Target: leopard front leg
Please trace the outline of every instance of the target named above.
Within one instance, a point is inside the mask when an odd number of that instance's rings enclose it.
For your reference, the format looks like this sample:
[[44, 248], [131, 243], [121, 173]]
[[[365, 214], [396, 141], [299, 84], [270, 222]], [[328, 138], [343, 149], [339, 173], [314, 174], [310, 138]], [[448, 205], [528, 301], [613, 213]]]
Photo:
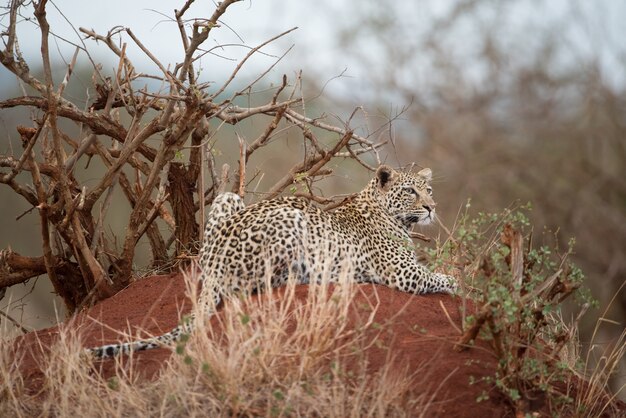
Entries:
[[398, 289], [404, 292], [417, 294], [438, 293], [444, 293], [455, 294], [458, 288], [458, 283], [454, 277], [444, 274], [431, 272], [428, 268], [420, 264], [416, 264], [410, 272], [400, 273], [397, 274], [394, 281], [390, 284], [397, 286]]
[[458, 283], [456, 279], [452, 276], [440, 273], [429, 272], [433, 277], [434, 286], [432, 287], [436, 289], [432, 292], [443, 293], [456, 294], [458, 290]]

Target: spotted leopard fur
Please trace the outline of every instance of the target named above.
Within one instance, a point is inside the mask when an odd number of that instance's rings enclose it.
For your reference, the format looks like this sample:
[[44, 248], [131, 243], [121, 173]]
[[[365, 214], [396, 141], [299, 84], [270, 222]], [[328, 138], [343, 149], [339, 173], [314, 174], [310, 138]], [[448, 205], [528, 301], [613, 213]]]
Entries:
[[[457, 285], [452, 277], [430, 271], [419, 263], [413, 249], [409, 231], [414, 224], [429, 224], [435, 217], [435, 206], [430, 185], [431, 169], [424, 169], [416, 173], [396, 171], [386, 166], [381, 166], [370, 183], [349, 202], [330, 212], [324, 211], [306, 200], [294, 197], [284, 197], [259, 202], [246, 208], [238, 195], [226, 193], [217, 196], [207, 217], [203, 246], [199, 255], [200, 279], [203, 285], [200, 299], [209, 315], [224, 297], [239, 292], [248, 293], [261, 290], [267, 285], [275, 287], [283, 286], [292, 275], [299, 283], [317, 282], [325, 274], [335, 279], [347, 263], [355, 282], [384, 284], [404, 292], [419, 294], [439, 292], [454, 293]], [[195, 318], [192, 313], [190, 318], [168, 333], [150, 339], [87, 349], [93, 356], [102, 358], [168, 345], [191, 332]], [[324, 272], [321, 265], [330, 266]]]

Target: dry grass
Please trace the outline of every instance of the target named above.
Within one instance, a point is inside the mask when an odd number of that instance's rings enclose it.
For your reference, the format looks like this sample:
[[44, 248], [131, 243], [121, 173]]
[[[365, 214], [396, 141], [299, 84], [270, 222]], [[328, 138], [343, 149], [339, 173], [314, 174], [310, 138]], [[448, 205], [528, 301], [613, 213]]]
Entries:
[[[157, 380], [149, 382], [140, 381], [132, 366], [136, 360], [133, 356], [116, 361], [116, 376], [105, 381], [94, 370], [93, 365], [79, 355], [82, 351], [77, 336], [67, 331], [61, 331], [58, 341], [41, 361], [45, 381], [41, 393], [29, 394], [16, 367], [20, 360], [14, 358], [7, 343], [0, 351], [0, 379], [10, 384], [3, 386], [0, 401], [0, 416], [293, 416], [404, 416], [409, 409], [427, 413], [429, 398], [412, 395], [410, 384], [412, 376], [408, 371], [391, 366], [392, 354], [388, 354], [387, 364], [373, 373], [369, 370], [365, 351], [379, 331], [370, 326], [377, 306], [371, 306], [357, 326], [349, 322], [350, 303], [358, 289], [349, 283], [331, 287], [325, 283], [310, 288], [306, 302], [295, 298], [295, 286], [288, 285], [282, 298], [271, 298], [272, 290], [253, 300], [232, 299], [225, 305], [217, 326], [204, 319], [198, 319], [197, 329], [186, 342], [180, 344]], [[198, 301], [192, 277], [188, 277], [191, 300]]]
[[575, 393], [574, 403], [577, 413], [586, 416], [601, 416], [612, 411], [613, 400], [620, 399], [626, 387], [624, 382], [615, 390], [611, 390], [611, 378], [619, 372], [621, 364], [624, 360], [626, 352], [626, 329], [622, 330], [621, 334], [609, 344], [600, 341], [596, 343], [600, 328], [605, 324], [616, 325], [615, 321], [606, 318], [609, 310], [626, 285], [625, 281], [603, 312], [596, 324], [589, 347], [584, 359], [584, 365], [571, 370], [589, 383]]

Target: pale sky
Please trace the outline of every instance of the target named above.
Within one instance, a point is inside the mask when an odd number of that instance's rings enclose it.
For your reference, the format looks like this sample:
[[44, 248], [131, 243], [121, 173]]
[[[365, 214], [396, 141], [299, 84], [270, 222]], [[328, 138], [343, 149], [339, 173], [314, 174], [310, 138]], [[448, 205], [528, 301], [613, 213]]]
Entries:
[[[86, 45], [96, 62], [106, 62], [111, 68], [115, 64], [114, 57], [105, 46], [98, 45], [92, 40], [81, 41], [82, 34], [77, 33], [79, 27], [93, 29], [100, 34], [106, 34], [109, 29], [118, 26], [130, 28], [146, 47], [152, 51], [164, 65], [180, 62], [183, 56], [180, 36], [175, 22], [167, 19], [173, 15], [174, 5], [179, 6], [184, 2], [161, 1], [111, 0], [104, 2], [88, 2], [76, 0], [58, 0], [48, 5], [48, 19], [53, 32], [72, 43]], [[267, 46], [263, 51], [276, 56], [282, 55], [292, 44], [306, 45], [316, 39], [323, 39], [328, 22], [314, 17], [311, 6], [295, 7], [291, 4], [283, 5], [281, 1], [245, 1], [231, 6], [223, 17], [224, 27], [213, 30], [211, 38], [203, 46], [231, 45], [213, 51], [226, 58], [208, 57], [202, 62], [205, 73], [224, 73], [232, 69], [248, 50], [239, 45], [254, 46], [286, 30], [299, 26], [298, 30], [275, 44]], [[28, 63], [36, 63], [39, 55], [39, 31], [34, 23], [22, 22], [18, 27], [20, 46]], [[156, 71], [148, 57], [139, 50], [127, 35], [123, 37], [128, 42], [127, 51], [136, 66], [143, 70]], [[209, 17], [215, 8], [212, 2], [196, 1], [187, 13], [185, 17]], [[59, 48], [51, 52], [68, 62], [76, 48], [67, 42], [58, 39], [52, 48]], [[252, 71], [273, 62], [276, 58], [259, 56], [247, 66]], [[314, 54], [332, 52], [325, 48], [319, 48]], [[345, 63], [337, 63], [336, 68], [345, 67]], [[31, 12], [26, 7], [21, 10]], [[326, 62], [333, 61], [327, 57]]]
[[[347, 92], [355, 85], [367, 87], [370, 68], [364, 67], [337, 48], [337, 32], [348, 25], [357, 7], [366, 7], [368, 3], [356, 1], [248, 0], [232, 5], [222, 19], [224, 26], [214, 31], [205, 46], [230, 45], [213, 51], [224, 57], [208, 56], [202, 60], [202, 74], [205, 79], [219, 82], [225, 78], [247, 51], [241, 44], [254, 46], [296, 25], [299, 29], [262, 50], [272, 56], [258, 55], [245, 66], [241, 74], [243, 78], [258, 74], [259, 69], [266, 68], [290, 47], [294, 46], [288, 55], [267, 78], [267, 82], [277, 82], [283, 73], [290, 75], [301, 68], [322, 80], [328, 80], [347, 70], [347, 78], [333, 81], [335, 92]], [[104, 2], [72, 0], [57, 0], [48, 4], [48, 18], [53, 32], [72, 43], [85, 44], [96, 62], [100, 62], [111, 69], [115, 64], [114, 57], [107, 48], [90, 40], [81, 41], [81, 36], [76, 32], [79, 26], [92, 29], [101, 34], [116, 26], [128, 27], [166, 65], [182, 61], [182, 50], [180, 38], [176, 25], [169, 17], [173, 15], [173, 9], [182, 5], [183, 1], [159, 0], [111, 0]], [[591, 2], [579, 2], [578, 6], [586, 24], [578, 32], [567, 35], [572, 56], [600, 50], [626, 39], [626, 2], [610, 0], [599, 0]], [[507, 13], [506, 31], [515, 34], [515, 23], [528, 18], [541, 22], [557, 21], [568, 0], [551, 0], [547, 3], [522, 1], [503, 4], [487, 2], [496, 6], [484, 13], [486, 20], [494, 13]], [[417, 35], [420, 30], [420, 23], [444, 12], [455, 2], [446, 0], [424, 1], [389, 3], [389, 7], [402, 8], [400, 15], [407, 20], [397, 24], [414, 25]], [[36, 66], [39, 49], [39, 31], [34, 23], [20, 22], [19, 29], [20, 46], [32, 68]], [[140, 70], [157, 72], [156, 68], [128, 37], [123, 36], [128, 45], [128, 54]], [[215, 7], [212, 1], [195, 1], [186, 17], [209, 17]], [[458, 34], [449, 47], [458, 49], [460, 54], [471, 44], [473, 33], [463, 33], [463, 26], [459, 25]], [[67, 61], [71, 58], [75, 47], [59, 39], [53, 46], [53, 53]], [[624, 80], [622, 72], [624, 57], [602, 56], [608, 69], [617, 68], [614, 77]], [[369, 50], [366, 39], [361, 54], [376, 54], [375, 48]], [[0, 79], [5, 80], [9, 73], [0, 67]], [[31, 13], [32, 8], [23, 8], [23, 12]], [[7, 21], [6, 15], [0, 22], [5, 26]], [[405, 40], [398, 39], [399, 46]]]

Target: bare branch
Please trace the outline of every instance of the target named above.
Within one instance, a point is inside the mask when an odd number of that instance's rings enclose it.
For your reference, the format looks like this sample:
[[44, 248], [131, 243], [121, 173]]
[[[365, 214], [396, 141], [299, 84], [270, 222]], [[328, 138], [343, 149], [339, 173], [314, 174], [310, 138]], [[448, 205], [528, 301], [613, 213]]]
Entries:
[[320, 204], [327, 205], [333, 203], [333, 200], [330, 198], [326, 198], [319, 196], [314, 195], [310, 193], [297, 192], [293, 195], [297, 197], [302, 197], [309, 200], [312, 200]]
[[88, 38], [92, 38], [98, 41], [105, 43], [111, 50], [115, 54], [119, 57], [124, 59], [126, 65], [131, 69], [130, 73], [134, 73], [134, 68], [131, 63], [117, 46], [113, 40], [112, 36], [124, 30], [120, 26], [115, 30], [111, 30], [106, 36], [98, 35], [95, 31], [80, 27], [79, 31], [85, 34]]
[[[297, 27], [294, 27], [277, 35], [262, 43], [256, 47], [250, 50], [243, 59], [239, 63], [231, 74], [228, 80], [214, 93], [210, 96], [210, 100], [214, 99], [222, 93], [227, 88], [248, 59], [255, 53], [260, 49], [272, 42], [284, 36], [297, 29]], [[257, 80], [264, 75], [267, 71], [260, 76]], [[255, 81], [250, 84], [254, 84], [256, 80]]]
[[[113, 120], [105, 115], [89, 113], [81, 110], [72, 105], [66, 105], [60, 102], [57, 111], [57, 116], [67, 118], [79, 123], [87, 125], [96, 134], [103, 134], [114, 138], [123, 142], [126, 136], [126, 131], [123, 126]], [[10, 99], [0, 102], [0, 109], [21, 106], [34, 106], [44, 111], [48, 111], [48, 101], [44, 98], [28, 96]]]
[[239, 167], [238, 176], [237, 193], [242, 199], [245, 195], [246, 168], [247, 156], [247, 145], [244, 139], [238, 134], [237, 134], [239, 145]]
[[276, 113], [272, 121], [266, 128], [262, 135], [257, 138], [248, 146], [246, 150], [245, 161], [247, 162], [250, 156], [257, 149], [261, 147], [266, 144], [270, 137], [273, 131], [277, 128], [279, 123], [283, 116], [287, 108], [282, 106]]
[[[86, 201], [86, 208], [88, 209], [92, 207], [95, 202], [110, 185], [112, 182], [117, 172], [122, 169], [122, 168], [131, 157], [135, 150], [149, 137], [158, 131], [159, 127], [157, 118], [155, 118], [138, 133], [132, 138], [122, 150], [114, 165], [110, 168], [100, 182], [89, 194]], [[134, 128], [128, 131], [129, 136], [133, 134]]]
[[[182, 83], [175, 79], [171, 74], [161, 63], [139, 40], [134, 34], [130, 28], [126, 28], [125, 30], [133, 40], [139, 47], [159, 68], [163, 73], [165, 77], [169, 80], [172, 85], [177, 85], [181, 88], [183, 88]], [[123, 51], [122, 54], [123, 57]]]
[[[189, 39], [185, 29], [182, 17], [194, 1], [195, 0], [187, 0], [186, 2], [180, 10], [174, 10], [176, 22], [180, 32], [182, 44], [185, 51], [189, 49]], [[189, 78], [190, 84], [195, 84], [193, 69], [193, 65], [191, 63], [188, 70], [187, 78]]]
[[[60, 136], [57, 127], [57, 108], [58, 98], [53, 89], [52, 73], [49, 56], [48, 43], [49, 26], [47, 21], [45, 7], [47, 0], [35, 3], [35, 15], [39, 24], [42, 35], [41, 49], [49, 110], [49, 123], [53, 138], [53, 149], [58, 164], [62, 166], [65, 157], [61, 145]], [[85, 275], [92, 277], [95, 285], [104, 294], [113, 294], [105, 286], [105, 273], [89, 249], [83, 231], [79, 218], [74, 214], [72, 218], [72, 225], [78, 251], [77, 258]], [[60, 180], [58, 184], [62, 199], [66, 205], [71, 205], [71, 194], [69, 188], [69, 181], [64, 170], [60, 170]], [[46, 205], [39, 210], [42, 214], [42, 224], [44, 240], [47, 240], [47, 220], [45, 216]], [[48, 262], [50, 257], [45, 256], [46, 249], [43, 256]], [[48, 272], [54, 274], [49, 267]]]
[[77, 47], [74, 53], [69, 65], [65, 76], [59, 88], [58, 95], [58, 96], [62, 96], [65, 89], [68, 83], [74, 68], [78, 54], [81, 48]]
[[225, 121], [225, 122], [233, 124], [257, 114], [269, 114], [283, 107], [287, 108], [291, 105], [299, 102], [302, 100], [298, 98], [299, 99], [292, 99], [279, 103], [272, 103], [252, 108], [245, 109], [237, 106], [232, 106], [224, 107], [224, 110], [215, 114], [215, 116]]
[[14, 326], [18, 328], [24, 334], [31, 332], [32, 331], [27, 328], [26, 328], [21, 324], [9, 315], [1, 311], [0, 310], [0, 314], [14, 324]]
[[294, 182], [296, 175], [300, 174], [304, 177], [312, 177], [342, 148], [345, 146], [352, 137], [352, 131], [347, 131], [343, 136], [335, 145], [331, 150], [322, 154], [318, 155], [310, 160], [299, 163], [292, 167], [289, 172], [274, 185], [270, 190], [267, 197], [269, 199], [273, 198], [280, 194], [285, 188]]
[[10, 71], [27, 84], [35, 89], [41, 94], [45, 94], [46, 88], [40, 81], [32, 76], [28, 66], [19, 51], [15, 49], [16, 34], [17, 12], [23, 1], [18, 0], [12, 0], [10, 10], [9, 26], [7, 29], [8, 38], [6, 47], [4, 51], [0, 51], [0, 62]]
[[430, 237], [426, 236], [423, 234], [413, 231], [412, 230], [409, 234], [409, 236], [413, 239], [417, 239], [421, 240], [425, 242], [431, 242], [432, 240]]
[[27, 159], [30, 158], [32, 149], [36, 142], [46, 121], [47, 115], [45, 115], [42, 122], [34, 132], [23, 126], [18, 125], [17, 129], [22, 138], [22, 142], [27, 144], [22, 155], [16, 165], [12, 168], [11, 172], [4, 175], [0, 180], [1, 183], [8, 183], [15, 178], [15, 177], [21, 170]]
[[[291, 109], [287, 109], [285, 117], [290, 120], [295, 122], [296, 121], [302, 122], [328, 131], [337, 133], [342, 135], [346, 132], [344, 129], [331, 125], [327, 124], [316, 119], [309, 118], [297, 113]], [[372, 146], [373, 144], [368, 139], [353, 133], [352, 138], [353, 138], [364, 145]]]
[[228, 164], [223, 164], [222, 169], [221, 167], [220, 181], [218, 189], [218, 193], [223, 193], [225, 189], [226, 184], [228, 183], [228, 179], [230, 167]]
[[168, 162], [162, 171], [162, 176], [160, 180], [158, 188], [158, 192], [151, 210], [147, 217], [147, 220], [142, 227], [138, 232], [136, 240], [138, 240], [145, 234], [148, 229], [153, 223], [157, 216], [162, 205], [166, 202], [168, 195], [165, 190], [165, 185], [169, 171], [170, 167], [170, 163]]
[[[23, 197], [34, 207], [38, 206], [38, 201], [37, 197], [32, 190], [25, 187], [16, 182], [13, 178], [5, 182], [0, 179], [0, 183], [6, 184], [10, 187], [17, 193]], [[29, 211], [33, 209], [31, 208]]]
[[218, 6], [208, 21], [201, 23], [196, 21], [193, 26], [193, 32], [191, 42], [185, 52], [185, 57], [180, 69], [180, 74], [178, 77], [181, 83], [185, 81], [193, 61], [193, 55], [201, 44], [207, 40], [212, 28], [219, 26], [218, 23], [219, 18], [224, 14], [229, 6], [241, 0], [225, 0], [217, 4]]

